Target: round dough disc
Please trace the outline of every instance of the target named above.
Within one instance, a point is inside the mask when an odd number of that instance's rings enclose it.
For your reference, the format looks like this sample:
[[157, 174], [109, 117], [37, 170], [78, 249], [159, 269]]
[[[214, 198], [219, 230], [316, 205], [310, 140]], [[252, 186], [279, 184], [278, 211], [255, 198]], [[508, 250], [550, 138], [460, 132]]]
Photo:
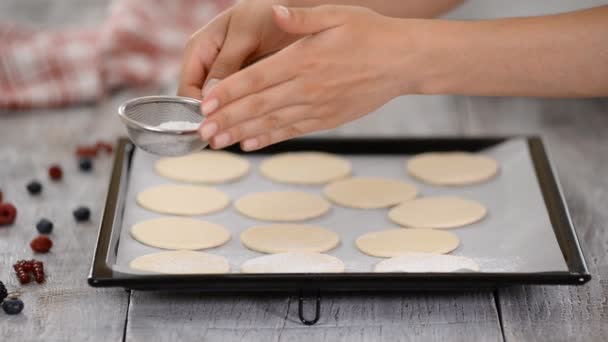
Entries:
[[337, 246], [340, 240], [337, 234], [324, 228], [310, 225], [286, 224], [274, 224], [272, 225], [260, 226], [252, 227], [241, 233], [240, 238], [243, 245], [252, 250], [264, 253], [306, 252], [324, 252], [332, 249]]
[[356, 245], [359, 250], [368, 255], [380, 257], [392, 257], [401, 255], [408, 252], [417, 252], [443, 254], [448, 253], [456, 249], [459, 244], [459, 240], [457, 236], [449, 232], [427, 229], [406, 229], [401, 228], [367, 233], [356, 240]]
[[239, 199], [235, 204], [236, 210], [248, 217], [260, 220], [275, 221], [299, 221], [318, 217], [326, 213], [330, 208], [330, 204], [322, 198], [316, 195], [304, 192], [288, 191], [279, 191], [275, 192], [262, 192], [249, 194]]
[[417, 191], [414, 186], [402, 181], [390, 179], [367, 177], [357, 177], [343, 180], [337, 181], [328, 185], [324, 188], [324, 192], [327, 198], [336, 204], [348, 207], [366, 209], [372, 209], [390, 207], [405, 201], [410, 200], [416, 197]]
[[339, 273], [344, 272], [344, 263], [337, 258], [326, 254], [302, 252], [290, 252], [284, 253], [267, 255], [248, 260], [241, 265], [241, 272], [244, 273]]
[[216, 212], [224, 209], [229, 205], [230, 201], [228, 195], [212, 187], [189, 185], [178, 185], [167, 184], [149, 188], [138, 194], [137, 199], [137, 203], [146, 209], [163, 214], [182, 215], [201, 215]]
[[349, 176], [351, 172], [351, 165], [349, 161], [343, 158], [328, 153], [318, 152], [291, 152], [289, 153], [282, 153], [267, 159], [262, 162], [260, 166], [260, 172], [266, 177], [277, 182], [293, 184], [323, 184]]
[[149, 246], [166, 249], [181, 250], [194, 250], [215, 247], [225, 244], [230, 238], [230, 233], [221, 225], [210, 222], [195, 220], [190, 218], [176, 217], [162, 217], [137, 223], [131, 229], [131, 235], [138, 241]]
[[157, 253], [149, 254], [138, 257], [132, 260], [129, 265], [132, 269], [156, 273], [173, 274], [217, 274], [229, 272], [230, 268], [228, 261], [224, 257], [207, 253], [191, 251], [166, 251]]
[[418, 155], [410, 159], [407, 163], [407, 169], [410, 175], [424, 182], [436, 185], [465, 185], [478, 183], [486, 181], [494, 177], [498, 172], [498, 163], [493, 159], [483, 155], [465, 152], [432, 152]]
[[232, 153], [221, 151], [204, 151], [184, 156], [164, 158], [158, 160], [155, 165], [156, 172], [162, 176], [173, 180], [194, 183], [206, 183], [213, 184], [224, 183], [236, 180], [244, 176], [248, 173], [250, 166], [249, 162], [244, 158]]
[[376, 264], [374, 272], [401, 272], [424, 273], [432, 273], [453, 272], [461, 270], [466, 270], [476, 272], [480, 270], [479, 265], [473, 260], [467, 257], [447, 255], [423, 253], [407, 253], [407, 254], [384, 260]]
[[452, 228], [464, 226], [481, 220], [486, 214], [487, 210], [483, 205], [475, 201], [468, 200], [455, 197], [430, 197], [426, 198], [421, 198], [402, 203], [389, 211], [389, 218], [394, 222], [400, 225], [408, 227], [425, 228]]

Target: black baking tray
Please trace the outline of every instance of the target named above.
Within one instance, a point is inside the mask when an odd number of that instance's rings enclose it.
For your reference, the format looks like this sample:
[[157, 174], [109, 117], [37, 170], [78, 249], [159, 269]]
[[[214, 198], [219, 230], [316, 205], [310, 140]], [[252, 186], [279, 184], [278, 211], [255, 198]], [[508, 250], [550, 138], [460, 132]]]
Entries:
[[[139, 275], [117, 272], [108, 265], [108, 256], [116, 253], [118, 238], [113, 232], [114, 228], [123, 219], [119, 203], [123, 195], [132, 156], [135, 148], [126, 137], [119, 140], [92, 265], [88, 279], [90, 285], [96, 287], [121, 287], [140, 290], [189, 290], [212, 293], [227, 292], [254, 293], [387, 292], [444, 290], [462, 290], [499, 287], [511, 285], [532, 284], [559, 284], [582, 285], [591, 279], [570, 217], [560, 187], [541, 138], [531, 136], [525, 137], [554, 232], [568, 267], [568, 271], [524, 273], [345, 273], [335, 274], [232, 274], [210, 275]], [[514, 137], [435, 137], [431, 138], [346, 138], [324, 139], [310, 138], [293, 140], [274, 145], [253, 153], [264, 154], [292, 151], [323, 151], [339, 154], [363, 155], [384, 154], [412, 154], [430, 151], [478, 151], [495, 145]], [[243, 153], [236, 147], [231, 147], [230, 152]]]

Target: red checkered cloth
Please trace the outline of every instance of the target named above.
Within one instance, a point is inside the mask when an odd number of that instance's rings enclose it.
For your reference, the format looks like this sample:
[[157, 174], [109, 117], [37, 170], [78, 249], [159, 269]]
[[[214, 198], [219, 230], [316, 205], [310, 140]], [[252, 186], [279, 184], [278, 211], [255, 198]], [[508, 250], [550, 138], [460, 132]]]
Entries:
[[233, 0], [116, 0], [111, 3], [109, 16], [106, 21], [97, 28], [51, 31], [30, 31], [18, 26], [0, 25], [0, 108], [13, 109], [24, 109], [40, 107], [58, 107], [72, 104], [98, 101], [111, 90], [123, 87], [159, 85], [175, 81], [184, 45], [190, 35], [231, 4]]

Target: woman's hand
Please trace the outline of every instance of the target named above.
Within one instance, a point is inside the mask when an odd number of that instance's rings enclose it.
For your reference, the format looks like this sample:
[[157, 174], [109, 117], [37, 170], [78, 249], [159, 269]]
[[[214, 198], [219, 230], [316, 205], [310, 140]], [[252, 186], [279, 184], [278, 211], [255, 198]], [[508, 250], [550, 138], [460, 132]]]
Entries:
[[272, 17], [272, 5], [287, 4], [289, 0], [241, 0], [233, 6], [220, 14], [205, 26], [192, 35], [187, 44], [183, 58], [178, 95], [194, 98], [201, 99], [203, 86], [207, 84], [209, 88], [219, 80], [224, 78], [241, 69], [242, 66], [274, 52], [286, 46], [299, 38], [280, 30], [276, 25]]
[[[401, 82], [403, 70], [402, 65], [411, 61], [412, 49], [403, 21], [382, 16], [368, 9], [354, 7], [326, 5], [307, 9], [273, 6], [276, 24], [287, 33], [307, 36], [277, 53], [230, 76], [216, 85], [207, 95], [202, 104], [203, 114], [208, 116], [200, 130], [201, 138], [210, 140], [212, 148], [221, 148], [239, 142], [244, 150], [253, 150], [310, 132], [333, 128], [367, 114], [407, 90]], [[416, 79], [413, 70], [408, 78], [414, 87]]]

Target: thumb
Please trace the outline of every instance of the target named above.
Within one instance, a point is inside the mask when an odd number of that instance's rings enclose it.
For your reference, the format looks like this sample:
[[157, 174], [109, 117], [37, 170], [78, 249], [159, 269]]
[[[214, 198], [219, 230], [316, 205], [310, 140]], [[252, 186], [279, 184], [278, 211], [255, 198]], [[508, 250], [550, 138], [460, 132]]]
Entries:
[[311, 8], [289, 8], [279, 5], [274, 5], [273, 9], [275, 20], [278, 26], [285, 32], [293, 34], [302, 34], [306, 35], [321, 32], [343, 24], [345, 15], [343, 10], [341, 10], [341, 6], [328, 5], [324, 5]]

